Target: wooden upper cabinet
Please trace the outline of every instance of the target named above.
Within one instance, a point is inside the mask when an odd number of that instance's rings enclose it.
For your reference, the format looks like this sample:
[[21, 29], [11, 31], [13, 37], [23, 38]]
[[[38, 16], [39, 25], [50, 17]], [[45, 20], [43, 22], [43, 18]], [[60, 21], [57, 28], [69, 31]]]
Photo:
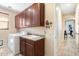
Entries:
[[29, 7], [19, 14], [15, 16], [15, 24], [16, 28], [22, 28], [29, 27], [40, 26], [44, 26], [44, 4], [42, 3], [35, 3]]
[[31, 27], [32, 25], [32, 15], [31, 8], [29, 8], [25, 10], [25, 23], [26, 27]]
[[22, 13], [18, 16], [20, 16], [19, 23], [20, 21], [19, 26], [21, 28], [25, 27], [23, 26], [24, 20], [23, 13]]
[[22, 22], [21, 20], [22, 23], [21, 26], [22, 24], [22, 28], [26, 27], [25, 23], [26, 25], [26, 20], [25, 22], [26, 19], [25, 12], [22, 12], [21, 17]]
[[15, 27], [18, 28], [19, 26], [19, 16], [17, 14], [15, 17]]
[[39, 4], [35, 3], [37, 4], [33, 4], [32, 9], [33, 20], [32, 24], [34, 25], [32, 26], [40, 26], [40, 13]]
[[45, 7], [44, 3], [41, 3], [40, 6], [40, 26], [44, 26], [45, 24]]
[[25, 24], [25, 17], [24, 13], [20, 13], [20, 14], [15, 16], [15, 25], [17, 29], [18, 27], [18, 29], [26, 27]]
[[34, 26], [44, 26], [44, 22], [45, 14], [44, 16], [45, 12], [45, 8], [44, 3], [36, 3], [32, 5], [33, 11], [33, 22], [32, 22]]
[[15, 24], [16, 28], [19, 28], [17, 29], [21, 28], [21, 22], [22, 24], [21, 19], [21, 14], [17, 15], [15, 17]]

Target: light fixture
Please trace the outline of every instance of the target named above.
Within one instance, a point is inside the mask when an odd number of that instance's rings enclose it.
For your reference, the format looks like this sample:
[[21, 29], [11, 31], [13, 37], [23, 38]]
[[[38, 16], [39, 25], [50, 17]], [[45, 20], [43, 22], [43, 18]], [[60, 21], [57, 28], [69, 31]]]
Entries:
[[32, 9], [28, 9], [29, 13], [31, 10]]
[[50, 23], [47, 19], [46, 22], [46, 28], [48, 28], [52, 27], [52, 23], [53, 24], [50, 20]]

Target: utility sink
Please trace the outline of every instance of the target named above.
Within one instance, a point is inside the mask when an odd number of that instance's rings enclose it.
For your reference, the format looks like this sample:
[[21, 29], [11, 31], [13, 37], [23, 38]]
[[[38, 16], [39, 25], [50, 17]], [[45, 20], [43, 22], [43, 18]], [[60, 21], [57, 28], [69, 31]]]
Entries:
[[31, 38], [37, 38], [41, 36], [33, 35], [26, 35], [22, 37]]
[[28, 37], [33, 38], [39, 37], [41, 36], [33, 35], [28, 35]]
[[23, 35], [25, 36], [21, 36], [21, 37], [33, 40], [35, 41], [43, 38], [43, 37], [35, 35]]

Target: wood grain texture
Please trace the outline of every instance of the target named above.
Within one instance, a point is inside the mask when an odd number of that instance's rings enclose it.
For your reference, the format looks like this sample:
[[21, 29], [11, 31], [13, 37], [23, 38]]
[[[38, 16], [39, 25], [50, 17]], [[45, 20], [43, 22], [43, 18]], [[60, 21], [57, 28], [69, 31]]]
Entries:
[[15, 26], [17, 29], [29, 27], [33, 27], [34, 25], [34, 27], [39, 26], [44, 26], [44, 22], [45, 14], [44, 15], [45, 11], [45, 7], [44, 3], [34, 3], [34, 4], [30, 6], [23, 11], [17, 15], [15, 17]]
[[44, 42], [45, 39], [44, 38], [36, 41], [31, 41], [33, 40], [22, 38], [21, 36], [20, 41], [20, 53], [25, 56], [44, 56], [45, 54], [44, 50], [45, 51], [44, 47], [45, 48], [44, 46], [45, 42], [44, 44], [45, 40]]

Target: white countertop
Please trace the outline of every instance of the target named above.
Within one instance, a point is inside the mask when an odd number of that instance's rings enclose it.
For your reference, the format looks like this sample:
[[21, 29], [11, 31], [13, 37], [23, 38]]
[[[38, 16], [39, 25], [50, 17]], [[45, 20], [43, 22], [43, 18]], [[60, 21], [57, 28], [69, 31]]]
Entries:
[[21, 37], [31, 40], [35, 41], [45, 38], [43, 36], [31, 35], [23, 35], [25, 36], [21, 36]]

